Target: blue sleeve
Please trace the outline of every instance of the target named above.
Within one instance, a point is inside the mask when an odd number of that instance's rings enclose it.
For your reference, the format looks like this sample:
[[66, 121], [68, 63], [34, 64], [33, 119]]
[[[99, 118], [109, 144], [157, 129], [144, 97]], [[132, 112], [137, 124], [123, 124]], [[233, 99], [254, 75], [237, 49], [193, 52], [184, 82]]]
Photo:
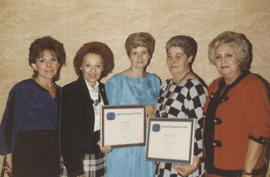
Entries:
[[14, 134], [15, 134], [14, 126], [14, 122], [15, 116], [14, 118], [15, 112], [15, 103], [16, 97], [15, 90], [14, 88], [10, 91], [9, 96], [6, 105], [6, 107], [3, 115], [2, 120], [0, 127], [0, 154], [4, 155], [5, 154], [12, 152], [15, 142], [15, 138]]
[[155, 82], [156, 82], [155, 86], [157, 87], [155, 89], [156, 93], [155, 91], [156, 95], [156, 99], [158, 99], [159, 94], [161, 87], [161, 83], [160, 79], [156, 76], [155, 77]]
[[119, 95], [118, 95], [120, 91], [119, 84], [117, 78], [113, 76], [113, 77], [106, 81], [105, 88], [106, 95], [109, 103], [111, 105], [117, 105], [119, 104], [118, 99], [119, 101]]

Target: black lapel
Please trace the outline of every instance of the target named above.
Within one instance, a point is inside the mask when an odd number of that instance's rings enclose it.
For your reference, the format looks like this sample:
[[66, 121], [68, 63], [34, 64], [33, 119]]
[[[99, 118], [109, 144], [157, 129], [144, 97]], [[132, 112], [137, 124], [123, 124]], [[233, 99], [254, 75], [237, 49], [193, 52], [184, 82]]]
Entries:
[[108, 105], [108, 102], [105, 91], [105, 85], [103, 83], [99, 82], [99, 90], [101, 94], [104, 104], [104, 105]]
[[78, 87], [79, 85], [78, 89], [80, 90], [78, 90], [81, 97], [81, 99], [85, 100], [90, 101], [90, 104], [93, 104], [93, 101], [89, 93], [89, 91], [84, 79], [81, 77], [79, 77], [77, 81]]

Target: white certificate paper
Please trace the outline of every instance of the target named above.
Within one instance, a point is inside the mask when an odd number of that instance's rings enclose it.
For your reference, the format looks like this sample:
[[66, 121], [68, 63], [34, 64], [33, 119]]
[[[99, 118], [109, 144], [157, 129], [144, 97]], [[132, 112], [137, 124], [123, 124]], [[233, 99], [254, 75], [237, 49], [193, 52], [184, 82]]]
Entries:
[[102, 147], [109, 145], [113, 147], [123, 146], [140, 145], [145, 144], [145, 120], [146, 114], [145, 105], [118, 105], [116, 106], [112, 105], [102, 106], [101, 137], [101, 143]]
[[194, 139], [195, 123], [195, 119], [179, 119], [181, 118], [173, 119], [165, 118], [159, 119], [161, 118], [155, 119], [149, 119], [148, 126], [148, 131], [146, 145], [146, 157], [145, 155], [146, 160], [160, 161], [167, 162], [173, 162], [185, 164], [192, 164], [193, 158]]

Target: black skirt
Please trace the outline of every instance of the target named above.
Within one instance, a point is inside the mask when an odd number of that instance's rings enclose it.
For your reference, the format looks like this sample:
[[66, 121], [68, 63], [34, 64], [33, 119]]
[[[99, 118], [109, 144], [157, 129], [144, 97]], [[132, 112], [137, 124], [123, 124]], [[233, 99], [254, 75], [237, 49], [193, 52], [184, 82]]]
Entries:
[[60, 171], [59, 145], [59, 140], [58, 131], [49, 131], [40, 130], [36, 131], [26, 131], [19, 133], [16, 140], [15, 147], [13, 151], [12, 163], [13, 165], [12, 176], [15, 177], [59, 177]]

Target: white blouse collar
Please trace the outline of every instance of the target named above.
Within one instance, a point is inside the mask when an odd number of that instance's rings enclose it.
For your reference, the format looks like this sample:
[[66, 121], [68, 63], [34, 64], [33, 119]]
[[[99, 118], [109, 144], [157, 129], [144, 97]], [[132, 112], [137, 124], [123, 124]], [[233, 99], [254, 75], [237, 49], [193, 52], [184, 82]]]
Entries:
[[86, 83], [88, 90], [91, 91], [98, 92], [99, 90], [99, 82], [97, 81], [94, 88], [92, 88], [88, 82], [84, 79]]

